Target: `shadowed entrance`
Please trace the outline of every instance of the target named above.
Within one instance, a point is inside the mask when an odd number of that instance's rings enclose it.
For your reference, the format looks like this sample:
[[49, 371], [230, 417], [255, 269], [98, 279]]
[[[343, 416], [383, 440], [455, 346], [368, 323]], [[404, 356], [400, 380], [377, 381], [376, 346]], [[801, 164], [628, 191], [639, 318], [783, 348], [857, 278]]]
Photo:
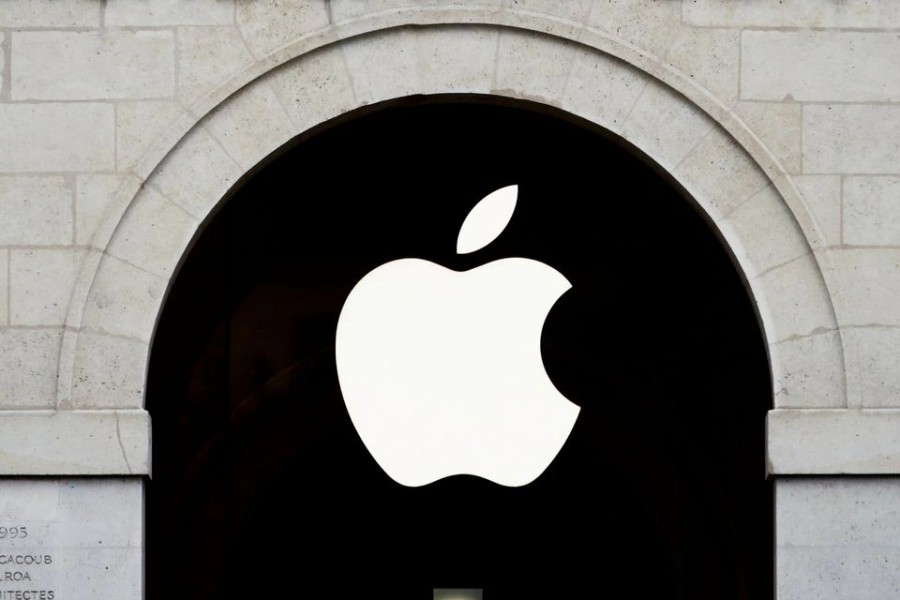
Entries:
[[[425, 598], [436, 587], [484, 587], [487, 599], [526, 596], [581, 597], [587, 592], [666, 598], [771, 598], [771, 488], [764, 479], [764, 415], [772, 400], [765, 351], [750, 300], [723, 246], [688, 200], [632, 150], [592, 126], [539, 106], [469, 96], [411, 100], [365, 109], [306, 136], [243, 183], [202, 231], [173, 285], [153, 343], [147, 397], [154, 424], [154, 479], [148, 487], [148, 598], [235, 598], [262, 594], [341, 598], [374, 591], [401, 598]], [[344, 407], [334, 370], [334, 332], [341, 306], [355, 283], [375, 266], [397, 258], [418, 257], [461, 271], [508, 256], [522, 256], [551, 264], [573, 284], [547, 319], [541, 344], [546, 369], [559, 391], [582, 408], [574, 431], [549, 469], [531, 485], [509, 489], [466, 475], [419, 488], [401, 487], [384, 474], [361, 443]], [[505, 233], [482, 251], [460, 257], [454, 252], [457, 232], [468, 211], [484, 194], [513, 182], [520, 186], [519, 206]]]

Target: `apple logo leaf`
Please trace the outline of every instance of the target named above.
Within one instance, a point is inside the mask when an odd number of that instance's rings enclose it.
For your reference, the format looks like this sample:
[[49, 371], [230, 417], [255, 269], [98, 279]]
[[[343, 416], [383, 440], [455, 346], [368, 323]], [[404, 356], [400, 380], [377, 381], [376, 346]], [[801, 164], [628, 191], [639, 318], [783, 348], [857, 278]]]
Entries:
[[511, 185], [499, 189], [487, 195], [472, 208], [461, 227], [457, 243], [457, 254], [466, 254], [476, 251], [486, 246], [500, 235], [509, 222], [515, 209], [518, 192], [518, 185]]

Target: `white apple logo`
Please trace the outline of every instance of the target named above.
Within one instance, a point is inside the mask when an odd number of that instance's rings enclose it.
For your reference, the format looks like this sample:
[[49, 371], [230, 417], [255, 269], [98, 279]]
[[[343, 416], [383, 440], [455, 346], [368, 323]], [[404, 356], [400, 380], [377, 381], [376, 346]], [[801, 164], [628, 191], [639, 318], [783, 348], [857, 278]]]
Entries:
[[[379, 266], [362, 278], [348, 295], [339, 318], [336, 335], [336, 360], [339, 383], [349, 415], [366, 447], [383, 470], [398, 483], [408, 486], [421, 486], [450, 475], [472, 474], [506, 486], [524, 486], [538, 477], [554, 459], [571, 432], [580, 409], [563, 396], [550, 381], [541, 359], [540, 342], [544, 322], [553, 305], [571, 286], [564, 276], [544, 263], [524, 258], [504, 258], [461, 273], [421, 259], [399, 259]], [[517, 198], [518, 186], [507, 186], [488, 195], [470, 212], [460, 231], [456, 252], [467, 253], [482, 248], [502, 232], [512, 215]]]

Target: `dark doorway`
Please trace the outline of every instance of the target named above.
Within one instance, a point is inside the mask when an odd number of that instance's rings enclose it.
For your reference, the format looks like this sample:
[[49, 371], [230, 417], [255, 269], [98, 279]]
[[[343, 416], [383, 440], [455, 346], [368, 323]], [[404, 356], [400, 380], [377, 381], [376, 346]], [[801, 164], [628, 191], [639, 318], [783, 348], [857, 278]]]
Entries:
[[[547, 107], [475, 96], [412, 98], [359, 111], [308, 134], [241, 183], [205, 227], [174, 280], [154, 339], [146, 398], [153, 420], [153, 478], [147, 489], [148, 598], [355, 598], [364, 593], [393, 598], [431, 598], [433, 588], [484, 588], [484, 597], [750, 599], [772, 598], [772, 488], [764, 477], [764, 418], [772, 399], [766, 352], [750, 299], [726, 250], [690, 201], [639, 153], [603, 130]], [[404, 488], [385, 475], [360, 441], [343, 404], [335, 369], [334, 336], [341, 305], [356, 282], [372, 269], [394, 258], [417, 257], [462, 271], [511, 255], [544, 261], [565, 275], [574, 286], [554, 306], [543, 329], [542, 350], [547, 370], [558, 390], [582, 408], [574, 430], [551, 466], [531, 485], [509, 489], [472, 476], [450, 477], [420, 488]], [[470, 209], [489, 192], [509, 184], [519, 184], [519, 202], [510, 224], [495, 242], [470, 255], [455, 255], [456, 234]]]

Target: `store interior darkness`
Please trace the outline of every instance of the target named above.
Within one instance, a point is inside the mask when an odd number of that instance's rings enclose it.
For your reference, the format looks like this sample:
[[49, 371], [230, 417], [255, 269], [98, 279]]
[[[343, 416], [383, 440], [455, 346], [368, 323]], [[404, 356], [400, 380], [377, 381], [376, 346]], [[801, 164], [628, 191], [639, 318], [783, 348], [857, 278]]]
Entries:
[[[726, 248], [689, 198], [637, 151], [603, 130], [544, 105], [474, 96], [413, 97], [357, 111], [307, 133], [239, 183], [203, 227], [173, 281], [153, 340], [146, 401], [153, 421], [153, 471], [146, 497], [147, 587], [149, 600], [259, 598], [432, 598], [433, 588], [481, 588], [485, 599], [532, 598], [772, 599], [773, 595], [773, 491], [765, 475], [764, 419], [772, 398], [767, 353], [751, 298]], [[342, 401], [334, 359], [335, 326], [344, 300], [357, 281], [378, 265], [397, 258], [418, 257], [460, 271], [511, 255], [540, 260], [560, 271], [573, 285], [551, 310], [540, 341], [546, 370], [556, 387], [582, 410], [569, 439], [546, 471], [531, 484], [513, 489], [465, 474], [411, 489], [389, 479], [364, 447]], [[518, 204], [510, 223], [494, 242], [468, 256], [455, 254], [458, 231], [471, 208], [487, 194], [510, 183], [519, 185]]]

